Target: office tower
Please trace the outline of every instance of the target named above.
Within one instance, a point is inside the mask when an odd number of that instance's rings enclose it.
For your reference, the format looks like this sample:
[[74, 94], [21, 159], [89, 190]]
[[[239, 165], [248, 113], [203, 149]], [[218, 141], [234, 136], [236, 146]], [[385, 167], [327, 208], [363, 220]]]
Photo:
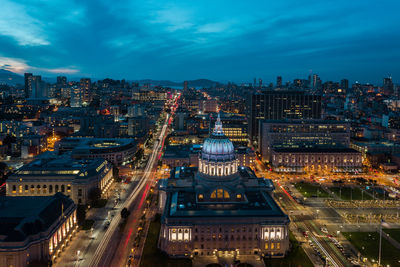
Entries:
[[25, 98], [29, 98], [31, 96], [32, 92], [32, 73], [26, 73], [24, 74], [25, 88]]
[[392, 77], [387, 77], [383, 79], [383, 93], [387, 95], [390, 95], [394, 93], [394, 86], [392, 81]]
[[253, 86], [256, 87], [256, 83], [257, 79], [255, 77], [253, 81]]
[[66, 76], [58, 76], [57, 79], [57, 85], [61, 87], [61, 86], [65, 86], [67, 84], [67, 80]]
[[248, 105], [250, 108], [247, 113], [249, 126], [249, 136], [252, 141], [256, 141], [258, 136], [259, 121], [264, 119], [271, 120], [294, 119], [321, 119], [321, 96], [317, 95], [307, 94], [302, 91], [264, 91], [266, 92], [251, 94], [248, 100]]
[[188, 90], [188, 81], [184, 81], [184, 89], [185, 91]]
[[82, 107], [82, 92], [81, 88], [75, 85], [71, 87], [70, 100], [70, 106], [73, 107]]
[[262, 88], [262, 79], [260, 77], [259, 82], [259, 88]]
[[91, 101], [91, 79], [89, 78], [84, 78], [80, 79], [80, 85], [82, 92], [82, 98], [83, 102], [90, 103]]
[[316, 74], [315, 74], [313, 75], [312, 76], [312, 81], [311, 85], [312, 89], [317, 90], [321, 88], [321, 84], [322, 84], [320, 77]]
[[317, 120], [314, 119], [310, 120], [264, 120], [260, 121], [260, 127], [258, 143], [263, 162], [264, 161], [271, 161], [272, 149], [295, 148], [303, 148], [304, 150], [317, 147], [322, 148], [349, 147], [350, 143], [350, 124], [337, 121], [323, 120]]
[[277, 82], [276, 87], [280, 88], [281, 86], [282, 88], [282, 77], [281, 76], [277, 76]]
[[30, 78], [31, 80], [31, 95], [28, 97], [33, 98], [37, 98], [35, 99], [47, 97], [46, 87], [44, 83], [43, 83], [40, 75], [35, 75]]
[[346, 79], [342, 79], [340, 83], [340, 86], [342, 90], [348, 90], [349, 86], [349, 81]]

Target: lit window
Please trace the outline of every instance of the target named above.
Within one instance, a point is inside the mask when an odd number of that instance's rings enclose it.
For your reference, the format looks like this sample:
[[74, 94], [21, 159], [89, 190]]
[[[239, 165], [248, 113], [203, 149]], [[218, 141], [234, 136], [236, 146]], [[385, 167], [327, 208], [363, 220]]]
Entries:
[[237, 194], [236, 198], [237, 197], [239, 199], [241, 199], [242, 195], [241, 194]]
[[199, 199], [203, 199], [203, 194], [199, 194], [198, 197]]

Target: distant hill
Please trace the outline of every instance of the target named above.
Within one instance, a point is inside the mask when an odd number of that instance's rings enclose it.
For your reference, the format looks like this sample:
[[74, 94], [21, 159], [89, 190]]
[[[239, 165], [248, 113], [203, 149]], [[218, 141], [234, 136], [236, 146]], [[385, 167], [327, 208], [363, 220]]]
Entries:
[[[0, 84], [4, 84], [13, 85], [19, 84], [24, 85], [24, 78], [23, 76], [4, 69], [0, 69]], [[183, 82], [176, 82], [168, 80], [161, 80], [144, 79], [140, 80], [134, 80], [141, 84], [150, 84], [156, 86], [156, 85], [170, 87], [179, 87], [183, 88]], [[213, 87], [221, 83], [207, 79], [197, 79], [195, 80], [188, 80], [188, 87]], [[53, 77], [42, 77], [42, 80], [51, 83], [55, 83], [57, 78]], [[73, 77], [68, 77], [68, 80], [79, 81], [79, 78]], [[97, 81], [98, 79], [93, 78], [92, 81]]]
[[4, 84], [13, 85], [19, 84], [23, 85], [24, 83], [24, 77], [20, 75], [7, 70], [1, 69], [0, 70], [0, 84]]

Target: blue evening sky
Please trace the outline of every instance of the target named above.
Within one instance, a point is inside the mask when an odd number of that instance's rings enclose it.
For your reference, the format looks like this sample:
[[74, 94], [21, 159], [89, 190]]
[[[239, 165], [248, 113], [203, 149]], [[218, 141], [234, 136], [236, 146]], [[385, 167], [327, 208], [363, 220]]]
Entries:
[[284, 81], [306, 77], [310, 71], [319, 74], [324, 81], [348, 78], [353, 81], [381, 83], [384, 76], [392, 75], [395, 82], [400, 82], [400, 0], [394, 0], [294, 0], [282, 1], [220, 0], [174, 1], [160, 0], [156, 1], [134, 0], [48, 0], [2, 0], [0, 10], [0, 67], [21, 73], [28, 71], [46, 76], [66, 75], [76, 77], [143, 79], [148, 78], [180, 81], [188, 79], [205, 78], [221, 81], [248, 82], [261, 77], [265, 82], [276, 81], [276, 75], [282, 75]]

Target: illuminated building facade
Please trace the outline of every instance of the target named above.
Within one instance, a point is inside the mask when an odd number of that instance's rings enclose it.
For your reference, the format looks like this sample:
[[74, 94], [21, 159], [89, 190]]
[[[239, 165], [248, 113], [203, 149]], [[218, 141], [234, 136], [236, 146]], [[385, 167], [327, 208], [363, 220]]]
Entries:
[[317, 147], [329, 148], [342, 147], [349, 147], [350, 143], [350, 127], [349, 123], [343, 123], [338, 121], [320, 120], [265, 120], [260, 122], [260, 131], [258, 144], [263, 161], [270, 162], [272, 155], [272, 150], [275, 148], [303, 148], [305, 149]]
[[265, 256], [272, 257], [283, 257], [289, 249], [289, 217], [283, 213], [272, 197], [274, 187], [271, 181], [267, 179], [258, 178], [249, 167], [238, 167], [238, 160], [231, 141], [224, 135], [221, 122], [218, 118], [214, 130], [210, 137], [206, 139], [199, 157], [199, 167], [177, 167], [172, 169], [170, 178], [159, 181], [160, 195], [159, 205], [163, 212], [161, 229], [159, 239], [159, 247], [170, 256], [183, 258], [215, 256], [217, 257], [228, 254], [238, 259], [243, 255], [260, 258]]
[[37, 159], [25, 165], [8, 178], [6, 182], [6, 192], [7, 196], [48, 196], [60, 192], [70, 197], [76, 204], [87, 204], [89, 200], [89, 192], [94, 188], [99, 188], [103, 194], [107, 193], [109, 188], [113, 181], [112, 170], [112, 164], [103, 159], [86, 159], [78, 160], [72, 159], [69, 154], [58, 155], [51, 152], [47, 152], [38, 156]]
[[362, 171], [362, 154], [354, 149], [348, 148], [311, 148], [309, 149], [289, 148], [272, 149], [272, 157], [271, 164], [274, 171], [279, 172], [319, 172], [317, 173], [326, 172], [347, 172], [354, 173]]
[[10, 197], [0, 196], [0, 266], [15, 267], [21, 267], [28, 266], [35, 262], [36, 266], [50, 266], [50, 262], [54, 262], [73, 236], [77, 228], [76, 206], [71, 199], [60, 193], [51, 196], [39, 197], [17, 196], [19, 197]]
[[302, 91], [265, 91], [263, 92], [250, 95], [248, 102], [248, 110], [247, 112], [249, 128], [249, 136], [251, 140], [256, 141], [259, 133], [259, 121], [264, 120], [300, 119], [320, 119], [322, 113], [321, 96], [318, 95], [308, 94]]

